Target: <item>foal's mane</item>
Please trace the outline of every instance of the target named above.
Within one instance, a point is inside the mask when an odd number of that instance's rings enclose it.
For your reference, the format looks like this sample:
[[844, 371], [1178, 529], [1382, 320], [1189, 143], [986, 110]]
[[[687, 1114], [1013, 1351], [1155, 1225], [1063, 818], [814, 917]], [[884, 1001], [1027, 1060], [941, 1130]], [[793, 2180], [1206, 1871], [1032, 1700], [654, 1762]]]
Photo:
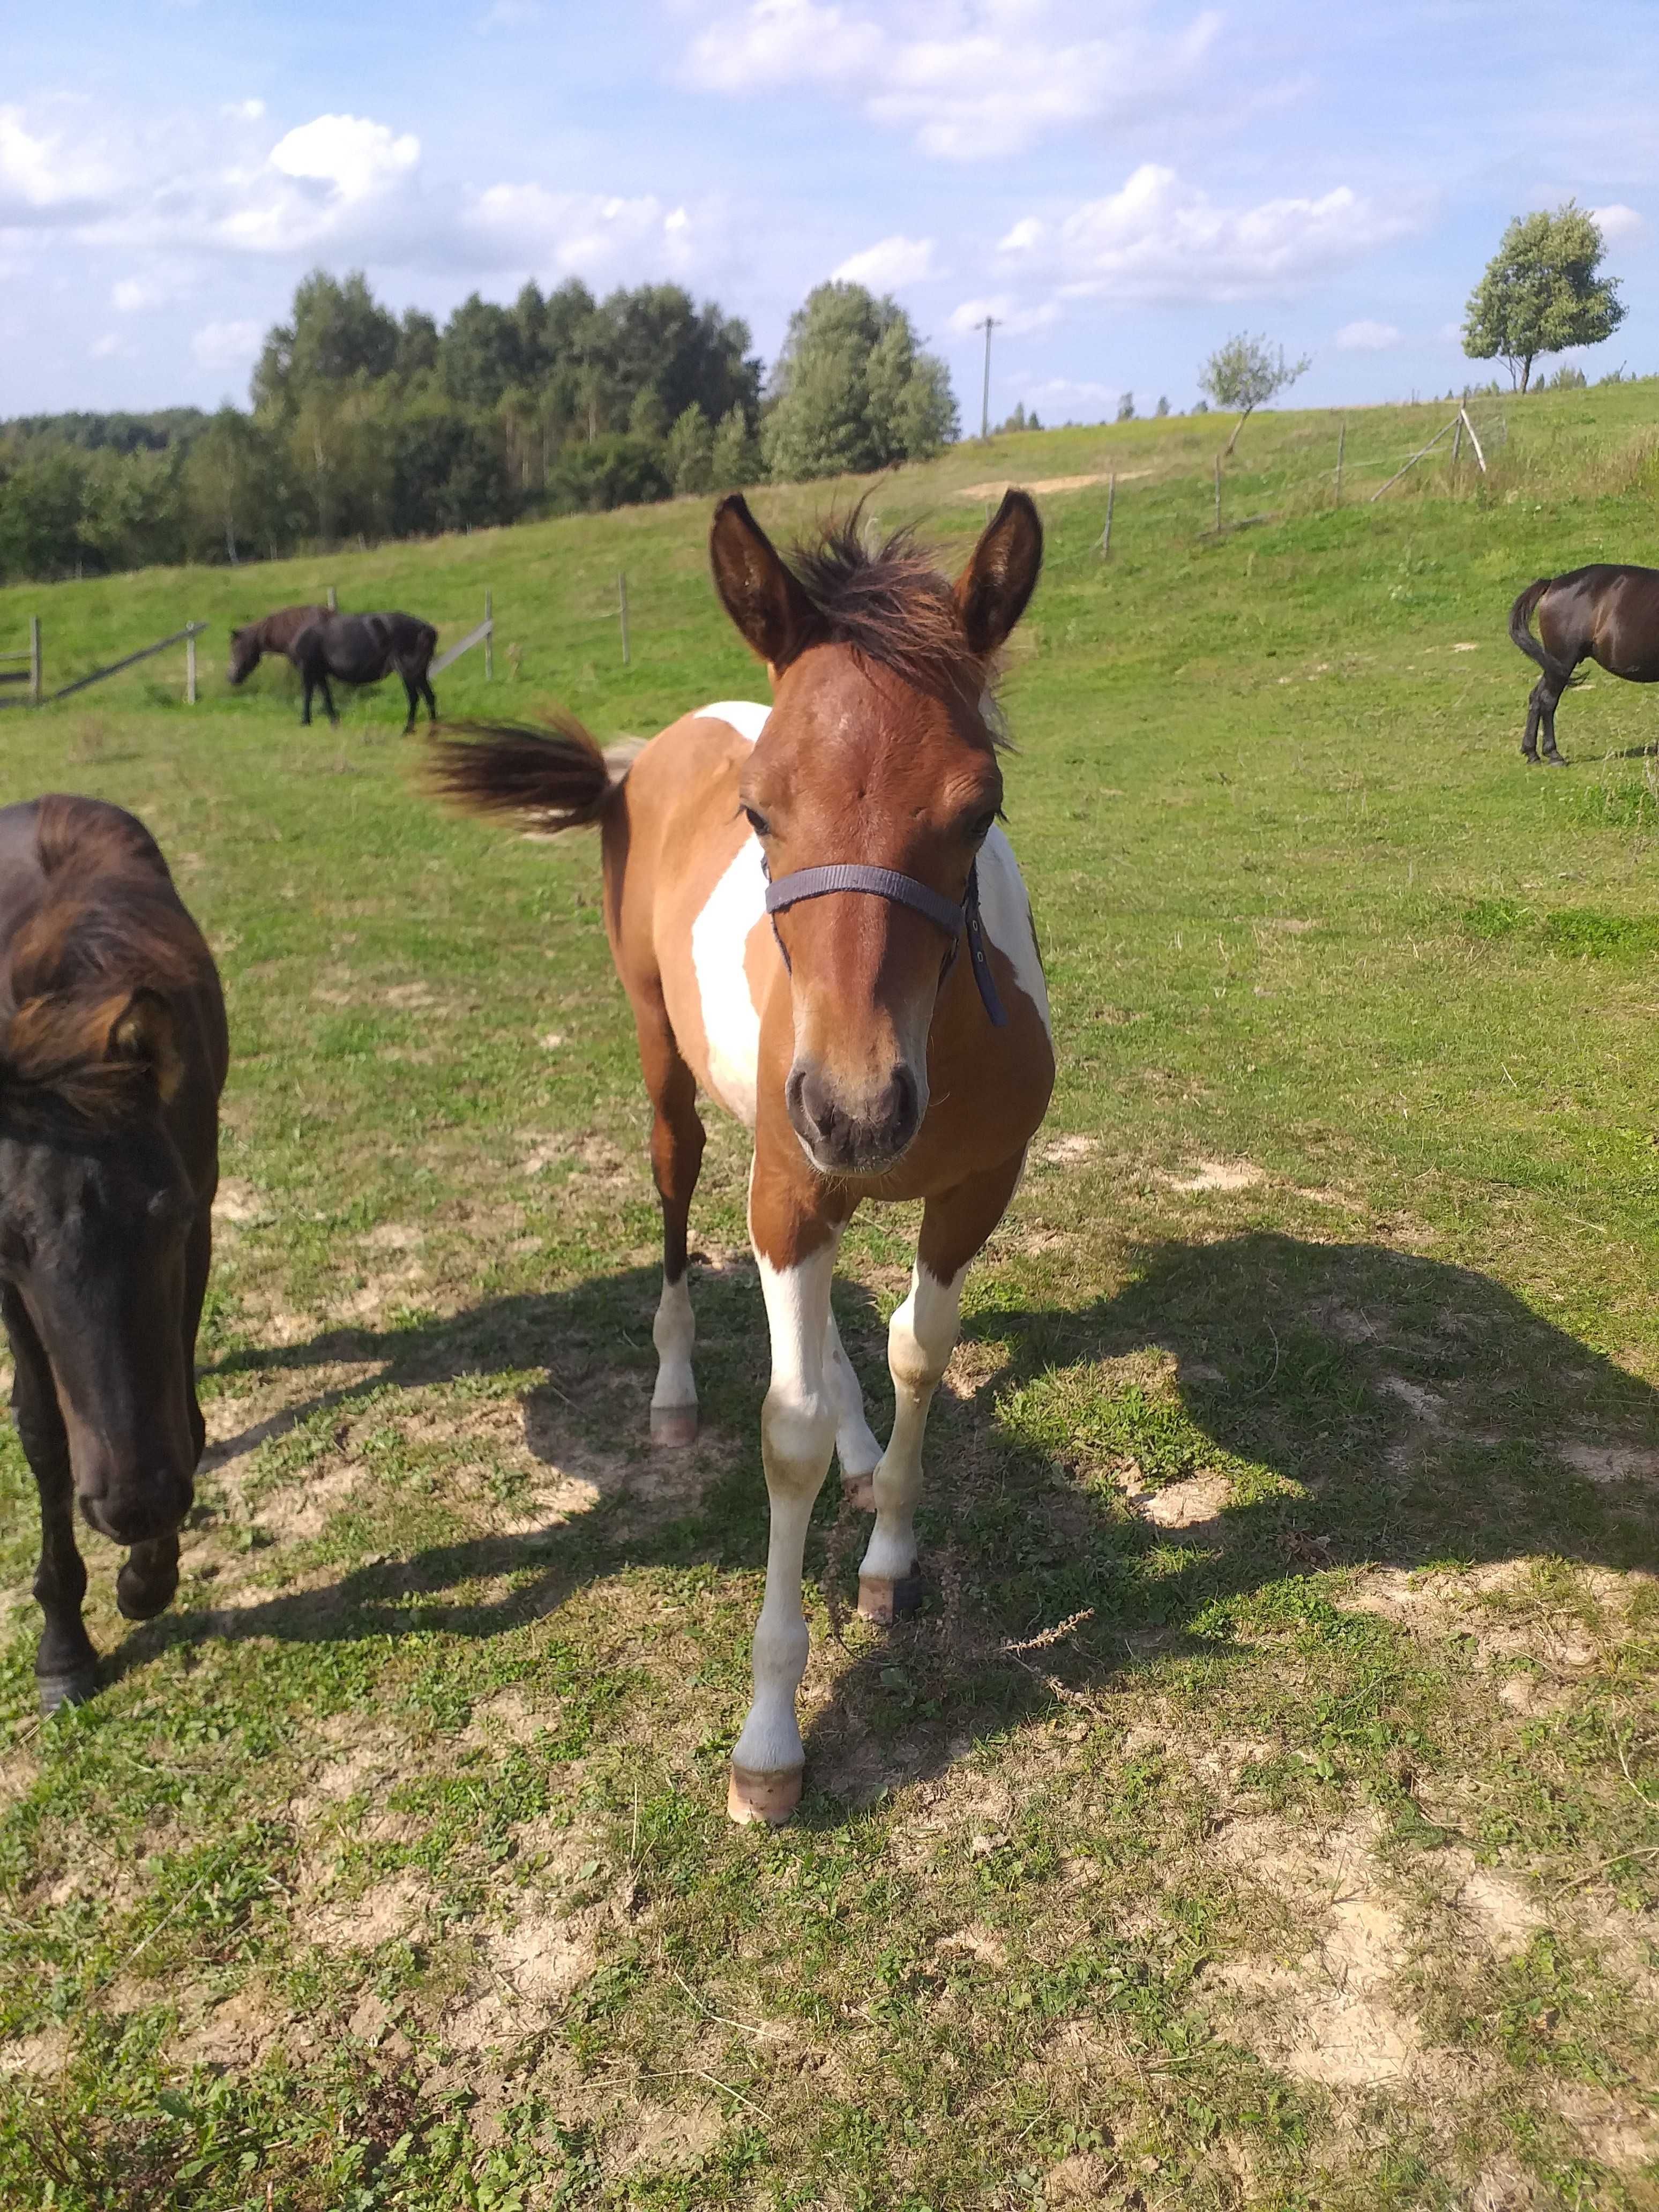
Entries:
[[111, 1031], [138, 990], [169, 997], [200, 981], [205, 949], [176, 894], [160, 850], [135, 818], [79, 798], [53, 793], [39, 802], [35, 854], [45, 880], [39, 899], [20, 919], [0, 957], [0, 1079], [7, 1086], [47, 1093], [86, 1121], [104, 1125], [125, 1117], [149, 1091], [149, 1073], [136, 1061], [110, 1053]]
[[955, 690], [969, 678], [981, 689], [984, 675], [972, 651], [951, 585], [909, 526], [899, 527], [877, 543], [863, 524], [860, 502], [848, 516], [830, 521], [815, 538], [794, 543], [788, 562], [818, 621], [813, 642], [841, 643], [924, 690]]

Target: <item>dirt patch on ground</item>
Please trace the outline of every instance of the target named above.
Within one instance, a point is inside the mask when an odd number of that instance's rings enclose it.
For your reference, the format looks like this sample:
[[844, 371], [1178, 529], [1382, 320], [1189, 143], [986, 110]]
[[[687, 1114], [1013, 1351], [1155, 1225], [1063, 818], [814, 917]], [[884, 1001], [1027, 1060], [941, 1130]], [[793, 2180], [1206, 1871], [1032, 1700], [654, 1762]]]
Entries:
[[1083, 473], [1020, 482], [1014, 479], [989, 480], [960, 489], [956, 496], [965, 501], [981, 501], [999, 499], [1011, 488], [1020, 489], [1036, 495], [1074, 490], [1107, 483], [1111, 473], [1119, 483], [1144, 479], [1154, 473], [1150, 468], [1129, 471]]
[[718, 2105], [712, 2100], [683, 2108], [648, 2102], [639, 2106], [606, 2148], [607, 2163], [618, 2173], [651, 2167], [682, 2168], [697, 2164], [714, 2148], [724, 2130], [724, 2117]]
[[1264, 1170], [1250, 1163], [1200, 1160], [1191, 1175], [1184, 1177], [1162, 1173], [1156, 1179], [1175, 1191], [1191, 1194], [1213, 1191], [1235, 1192], [1255, 1187], [1265, 1180]]
[[405, 1936], [424, 1921], [438, 1900], [424, 1877], [412, 1870], [406, 1870], [351, 1899], [331, 1901], [312, 1914], [299, 1931], [314, 1943], [336, 1953], [370, 1951]]
[[1052, 1139], [1040, 1147], [1036, 1157], [1041, 1165], [1055, 1166], [1074, 1164], [1091, 1156], [1098, 1148], [1098, 1139], [1082, 1134], [1063, 1134]]
[[69, 2030], [55, 2027], [0, 2045], [0, 2073], [44, 2079], [61, 2074], [68, 2062], [72, 2045]]
[[[1605, 1637], [1619, 1632], [1631, 1594], [1649, 1577], [1599, 1570], [1581, 1571], [1568, 1583], [1537, 1582], [1527, 1560], [1511, 1560], [1458, 1572], [1375, 1568], [1365, 1571], [1334, 1601], [1346, 1609], [1370, 1613], [1419, 1634], [1436, 1638], [1468, 1638], [1487, 1666], [1522, 1658], [1559, 1675], [1578, 1676], [1595, 1663]], [[1516, 1703], [1520, 1693], [1512, 1692], [1505, 1702]]]
[[283, 2021], [270, 2007], [268, 1994], [258, 1982], [249, 1984], [212, 2008], [170, 2047], [169, 2057], [184, 2066], [198, 2064], [236, 2070], [252, 2066], [280, 2040]]
[[1231, 1489], [1225, 1477], [1215, 1473], [1201, 1473], [1140, 1494], [1135, 1500], [1136, 1510], [1144, 1519], [1165, 1530], [1193, 1532], [1212, 1529], [1231, 1503]]
[[1632, 1481], [1651, 1483], [1659, 1479], [1659, 1450], [1627, 1443], [1595, 1443], [1571, 1438], [1559, 1441], [1555, 1447], [1565, 1464], [1599, 1487]]

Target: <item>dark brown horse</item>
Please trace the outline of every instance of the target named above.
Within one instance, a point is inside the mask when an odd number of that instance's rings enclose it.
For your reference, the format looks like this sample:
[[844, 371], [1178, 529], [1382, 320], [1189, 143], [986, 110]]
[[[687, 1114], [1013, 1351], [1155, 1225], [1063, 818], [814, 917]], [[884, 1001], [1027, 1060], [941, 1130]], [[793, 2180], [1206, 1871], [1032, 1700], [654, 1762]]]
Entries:
[[[1659, 570], [1629, 565], [1594, 564], [1533, 583], [1516, 599], [1508, 617], [1510, 640], [1543, 671], [1530, 696], [1522, 750], [1528, 763], [1537, 763], [1540, 726], [1543, 732], [1543, 760], [1549, 764], [1566, 765], [1557, 749], [1554, 726], [1555, 708], [1581, 661], [1590, 659], [1613, 675], [1637, 683], [1659, 682]], [[1539, 635], [1534, 639], [1529, 625], [1536, 612]]]
[[294, 641], [311, 623], [326, 617], [331, 610], [320, 605], [301, 605], [276, 611], [260, 620], [232, 630], [229, 679], [233, 685], [240, 685], [258, 665], [264, 653], [270, 652], [289, 656]]
[[330, 677], [356, 686], [376, 684], [395, 671], [404, 683], [409, 704], [404, 735], [413, 729], [419, 702], [423, 696], [430, 720], [435, 722], [435, 701], [427, 674], [438, 641], [435, 628], [421, 619], [398, 611], [364, 615], [323, 614], [298, 634], [289, 650], [304, 684], [301, 726], [310, 725], [313, 696], [319, 689], [331, 724], [338, 720], [329, 684]]
[[128, 1620], [147, 1620], [166, 1607], [178, 1586], [178, 1531], [189, 1509], [205, 1431], [194, 1387], [194, 1347], [210, 1261], [210, 1210], [217, 1182], [217, 1103], [228, 1060], [224, 1008], [214, 963], [148, 830], [130, 813], [92, 799], [56, 795], [0, 808], [0, 1304], [14, 1359], [14, 1418], [39, 1490], [43, 1540], [34, 1589], [45, 1619], [35, 1667], [43, 1711], [83, 1700], [95, 1687], [95, 1654], [80, 1617], [87, 1577], [75, 1542], [74, 1506], [94, 1530], [131, 1550], [117, 1579], [118, 1604]]

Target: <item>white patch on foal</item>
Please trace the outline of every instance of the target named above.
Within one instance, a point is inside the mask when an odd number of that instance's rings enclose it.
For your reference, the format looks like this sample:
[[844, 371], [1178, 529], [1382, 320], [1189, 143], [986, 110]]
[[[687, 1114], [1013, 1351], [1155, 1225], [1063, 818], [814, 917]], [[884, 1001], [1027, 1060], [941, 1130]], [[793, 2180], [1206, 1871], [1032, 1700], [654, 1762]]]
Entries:
[[[710, 1082], [720, 1103], [750, 1130], [754, 1127], [760, 1017], [750, 995], [745, 959], [748, 936], [765, 913], [765, 878], [759, 842], [750, 836], [736, 854], [692, 927], [691, 953], [702, 1011]], [[771, 710], [756, 702], [724, 702], [700, 709], [699, 719], [722, 719], [752, 746]]]
[[1052, 1033], [1047, 991], [1029, 899], [1012, 848], [1000, 825], [994, 825], [981, 847], [978, 864], [980, 903], [985, 933], [1012, 964], [1018, 986], [1039, 1011], [1046, 1028]]

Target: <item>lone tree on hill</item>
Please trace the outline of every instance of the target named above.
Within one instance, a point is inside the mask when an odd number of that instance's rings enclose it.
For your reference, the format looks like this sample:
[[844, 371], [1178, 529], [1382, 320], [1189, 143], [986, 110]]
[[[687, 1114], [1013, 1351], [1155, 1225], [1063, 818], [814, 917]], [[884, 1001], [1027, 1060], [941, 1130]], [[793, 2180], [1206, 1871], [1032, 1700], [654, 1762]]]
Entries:
[[767, 464], [774, 480], [787, 481], [882, 469], [901, 461], [928, 459], [958, 434], [957, 409], [944, 362], [923, 349], [909, 317], [896, 302], [849, 282], [832, 282], [817, 287], [791, 318], [784, 344], [772, 374], [770, 405], [761, 431]]
[[1240, 410], [1239, 418], [1224, 451], [1230, 456], [1249, 415], [1295, 382], [1310, 366], [1310, 357], [1304, 356], [1292, 362], [1287, 360], [1281, 347], [1271, 348], [1267, 339], [1241, 333], [1230, 338], [1205, 362], [1198, 376], [1199, 387], [1221, 410]]
[[1468, 301], [1462, 336], [1465, 353], [1474, 359], [1503, 358], [1516, 392], [1528, 391], [1533, 363], [1540, 356], [1603, 341], [1620, 325], [1627, 310], [1618, 296], [1618, 281], [1597, 275], [1606, 246], [1595, 217], [1570, 200], [1553, 214], [1543, 210], [1510, 221], [1496, 253]]

